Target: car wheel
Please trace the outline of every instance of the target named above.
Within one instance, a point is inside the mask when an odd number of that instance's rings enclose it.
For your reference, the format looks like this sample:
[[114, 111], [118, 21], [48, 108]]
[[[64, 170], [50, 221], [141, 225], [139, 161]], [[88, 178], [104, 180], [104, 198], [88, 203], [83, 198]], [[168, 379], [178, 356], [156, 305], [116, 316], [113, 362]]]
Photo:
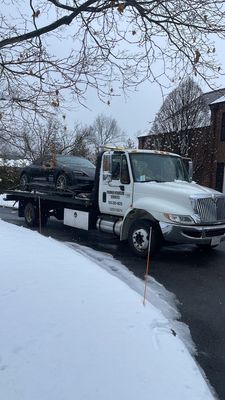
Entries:
[[24, 172], [20, 178], [20, 186], [21, 190], [27, 191], [30, 190], [29, 185], [29, 178], [27, 174], [25, 173]]
[[151, 243], [150, 254], [153, 255], [160, 246], [160, 238], [158, 234], [156, 225], [151, 222], [147, 220], [138, 220], [134, 221], [129, 230], [128, 237], [128, 241], [133, 253], [142, 257], [146, 257], [148, 253], [149, 239], [150, 227], [152, 228], [151, 239]]
[[58, 176], [56, 180], [56, 188], [61, 190], [65, 190], [67, 188], [68, 184], [68, 179], [66, 175], [62, 174], [58, 175]]

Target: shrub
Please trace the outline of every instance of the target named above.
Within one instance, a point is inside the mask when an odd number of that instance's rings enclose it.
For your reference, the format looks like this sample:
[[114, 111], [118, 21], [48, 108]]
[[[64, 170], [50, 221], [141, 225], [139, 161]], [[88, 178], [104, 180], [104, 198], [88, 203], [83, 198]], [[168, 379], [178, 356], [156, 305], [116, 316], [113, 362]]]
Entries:
[[0, 166], [0, 192], [3, 192], [8, 189], [14, 189], [19, 186], [19, 178], [20, 176], [21, 168], [12, 166], [6, 166]]

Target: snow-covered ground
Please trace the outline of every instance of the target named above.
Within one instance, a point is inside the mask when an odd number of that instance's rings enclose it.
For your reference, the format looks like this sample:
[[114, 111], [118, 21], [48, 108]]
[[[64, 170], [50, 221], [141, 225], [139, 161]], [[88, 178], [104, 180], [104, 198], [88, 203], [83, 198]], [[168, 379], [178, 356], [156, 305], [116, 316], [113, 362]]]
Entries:
[[[179, 336], [179, 330], [168, 320], [177, 313], [172, 304], [165, 303], [162, 287], [151, 279], [148, 284], [148, 297], [150, 301], [143, 305], [144, 283], [125, 271], [122, 266], [110, 256], [74, 244], [66, 245], [32, 231], [0, 221], [0, 246], [1, 250], [0, 271], [0, 399], [11, 400], [135, 400], [139, 398], [143, 400], [208, 400], [214, 398], [200, 370]], [[113, 275], [119, 274], [121, 279]]]
[[16, 201], [16, 203], [13, 201], [5, 201], [4, 202], [5, 194], [0, 194], [0, 206], [5, 207], [11, 207], [18, 208], [18, 204]]

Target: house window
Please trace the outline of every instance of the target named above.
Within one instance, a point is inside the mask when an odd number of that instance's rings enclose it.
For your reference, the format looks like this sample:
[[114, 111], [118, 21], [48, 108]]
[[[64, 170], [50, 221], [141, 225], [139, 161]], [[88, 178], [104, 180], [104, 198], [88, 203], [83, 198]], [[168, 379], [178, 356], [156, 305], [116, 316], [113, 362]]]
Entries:
[[225, 111], [222, 116], [222, 120], [221, 131], [221, 141], [225, 141]]
[[216, 180], [216, 185], [215, 189], [221, 192], [223, 192], [223, 188], [224, 172], [224, 163], [217, 163]]

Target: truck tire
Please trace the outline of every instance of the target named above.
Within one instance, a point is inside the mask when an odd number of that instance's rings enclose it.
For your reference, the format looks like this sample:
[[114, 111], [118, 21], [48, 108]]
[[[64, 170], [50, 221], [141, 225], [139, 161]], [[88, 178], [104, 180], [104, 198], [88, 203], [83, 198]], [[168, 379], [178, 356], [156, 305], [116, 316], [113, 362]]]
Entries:
[[38, 224], [38, 215], [37, 210], [33, 203], [29, 202], [28, 202], [25, 207], [24, 210], [24, 215], [25, 221], [27, 226], [32, 227], [36, 227]]
[[[27, 226], [31, 227], [35, 227], [39, 226], [39, 215], [37, 207], [31, 202], [28, 202], [25, 207], [24, 210], [24, 215], [25, 221]], [[48, 219], [48, 215], [46, 211], [42, 209], [41, 218], [41, 227], [45, 227], [47, 223]]]
[[154, 225], [151, 221], [145, 220], [138, 220], [133, 222], [129, 230], [128, 235], [128, 241], [131, 248], [133, 252], [137, 255], [142, 257], [146, 257], [148, 253], [149, 237], [150, 227], [152, 227], [151, 242], [150, 254], [152, 255], [155, 254], [156, 250], [159, 248], [160, 244], [159, 236], [157, 232], [157, 228], [155, 224]]

